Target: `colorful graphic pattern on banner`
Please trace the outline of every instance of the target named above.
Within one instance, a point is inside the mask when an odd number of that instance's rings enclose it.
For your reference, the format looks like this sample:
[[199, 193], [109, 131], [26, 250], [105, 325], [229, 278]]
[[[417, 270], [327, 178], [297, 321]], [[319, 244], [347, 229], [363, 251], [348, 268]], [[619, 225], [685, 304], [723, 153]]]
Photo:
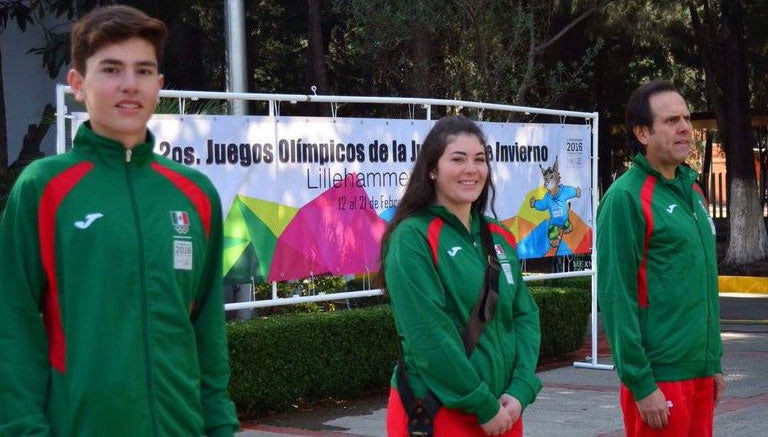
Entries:
[[[423, 140], [435, 121], [424, 120], [242, 116], [155, 115], [149, 124], [157, 139], [155, 152], [203, 171], [220, 191], [225, 219], [224, 272], [227, 283], [238, 283], [291, 280], [326, 274], [371, 274], [378, 269], [380, 239], [405, 189], [412, 166]], [[496, 189], [495, 209], [498, 217], [511, 229], [517, 241], [520, 259], [590, 253], [592, 245], [591, 164], [591, 133], [588, 125], [479, 122], [484, 131]], [[74, 128], [88, 116], [76, 112], [73, 122]]]

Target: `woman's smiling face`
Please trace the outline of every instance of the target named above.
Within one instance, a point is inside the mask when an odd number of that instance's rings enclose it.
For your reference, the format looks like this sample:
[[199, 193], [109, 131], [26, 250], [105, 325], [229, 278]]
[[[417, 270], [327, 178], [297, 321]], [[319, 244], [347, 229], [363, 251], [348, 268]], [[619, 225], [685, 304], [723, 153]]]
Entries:
[[435, 181], [436, 196], [435, 203], [445, 207], [459, 217], [469, 213], [473, 201], [477, 200], [485, 186], [489, 171], [485, 147], [476, 135], [469, 134], [458, 134], [453, 137], [446, 146], [444, 151], [437, 163], [436, 168], [430, 173], [430, 177]]

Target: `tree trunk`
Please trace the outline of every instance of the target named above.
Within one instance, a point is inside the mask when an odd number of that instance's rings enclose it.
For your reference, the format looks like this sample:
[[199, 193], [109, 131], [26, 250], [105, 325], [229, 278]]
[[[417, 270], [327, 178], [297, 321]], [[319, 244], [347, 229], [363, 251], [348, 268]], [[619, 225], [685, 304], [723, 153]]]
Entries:
[[169, 30], [167, 47], [173, 48], [165, 51], [164, 67], [165, 87], [171, 89], [194, 90], [201, 90], [212, 89], [210, 83], [206, 83], [204, 76], [204, 67], [201, 49], [201, 40], [206, 35], [201, 35], [200, 28], [192, 24], [177, 19], [167, 23]]
[[712, 131], [708, 130], [706, 132], [706, 136], [704, 152], [704, 157], [701, 174], [699, 178], [701, 185], [705, 195], [711, 202], [714, 196], [710, 192], [710, 184], [709, 186], [713, 149], [713, 135]]
[[[321, 15], [321, 0], [308, 0], [308, 34], [307, 61], [308, 73], [307, 78], [310, 86], [315, 85], [318, 94], [329, 94], [323, 38]], [[320, 115], [330, 115], [328, 105], [322, 105], [319, 107]]]
[[598, 136], [598, 144], [593, 145], [593, 153], [597, 153], [598, 161], [598, 186], [597, 188], [600, 199], [613, 181], [612, 175], [613, 163], [613, 158], [611, 138], [610, 123], [607, 116], [608, 110], [606, 91], [608, 87], [598, 85], [604, 83], [606, 76], [611, 74], [605, 71], [605, 59], [602, 54], [598, 54], [594, 70], [595, 78], [593, 92], [596, 97], [596, 103], [595, 110], [599, 115], [598, 123], [599, 127]]
[[520, 81], [520, 85], [512, 103], [513, 105], [524, 106], [525, 104], [525, 96], [532, 84], [535, 70], [536, 42], [535, 24], [532, 18], [530, 19], [529, 38], [530, 38], [529, 45], [529, 51], [526, 60], [526, 64], [525, 71], [521, 80]]
[[4, 86], [2, 74], [2, 52], [0, 48], [0, 176], [4, 176], [7, 172], [8, 168], [8, 149], [7, 134], [6, 113], [4, 93]]
[[751, 118], [749, 107], [749, 81], [741, 3], [739, 0], [721, 0], [721, 13], [723, 29], [723, 64], [731, 66], [731, 74], [723, 76], [718, 88], [722, 89], [726, 123], [729, 128], [726, 137], [722, 138], [728, 151], [726, 159], [728, 173], [730, 177], [729, 204], [730, 236], [725, 258], [723, 262], [727, 265], [740, 265], [768, 257], [768, 239], [760, 205], [754, 160]]
[[725, 265], [734, 266], [742, 265], [768, 257], [768, 240], [760, 206], [757, 183], [754, 178], [750, 179], [734, 178], [731, 181], [729, 196], [731, 208], [729, 213], [730, 231], [729, 241], [725, 258], [723, 262]]
[[413, 42], [412, 46], [413, 60], [413, 65], [411, 89], [413, 97], [431, 97], [430, 86], [430, 80], [432, 76], [429, 74], [430, 70], [430, 61], [432, 56], [431, 49], [431, 34], [423, 30], [425, 26], [416, 24], [413, 33]]

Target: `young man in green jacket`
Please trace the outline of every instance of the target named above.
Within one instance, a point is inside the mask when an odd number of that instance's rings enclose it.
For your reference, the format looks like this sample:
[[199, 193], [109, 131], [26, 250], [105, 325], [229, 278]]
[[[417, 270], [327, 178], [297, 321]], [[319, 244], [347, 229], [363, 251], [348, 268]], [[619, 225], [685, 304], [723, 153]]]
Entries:
[[707, 208], [707, 201], [697, 184], [695, 172], [683, 164], [689, 153], [692, 131], [687, 104], [676, 88], [667, 81], [655, 81], [639, 87], [629, 99], [626, 111], [627, 142], [634, 151], [633, 166], [611, 185], [600, 202], [597, 214], [597, 246], [598, 296], [606, 332], [621, 383], [621, 402], [627, 436], [712, 436], [714, 406], [720, 401], [724, 385], [721, 367], [722, 345], [720, 337], [715, 229]]
[[23, 172], [13, 188], [0, 225], [0, 393], [0, 436], [232, 436], [239, 426], [227, 389], [229, 370], [224, 324], [221, 269], [222, 217], [219, 197], [210, 181], [198, 172], [153, 154], [154, 137], [145, 127], [156, 105], [163, 78], [158, 69], [167, 30], [164, 24], [131, 7], [117, 6], [96, 9], [75, 23], [72, 34], [73, 69], [67, 77], [77, 100], [85, 103], [90, 120], [79, 127], [70, 152], [36, 161]]

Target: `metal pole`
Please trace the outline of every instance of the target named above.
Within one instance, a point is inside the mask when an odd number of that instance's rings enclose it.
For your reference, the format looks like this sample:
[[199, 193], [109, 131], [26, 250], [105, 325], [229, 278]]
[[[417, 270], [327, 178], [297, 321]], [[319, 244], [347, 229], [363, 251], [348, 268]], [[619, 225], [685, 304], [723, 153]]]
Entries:
[[[245, 12], [242, 0], [225, 0], [226, 39], [227, 55], [227, 91], [238, 93], [242, 93], [247, 92], [246, 68], [245, 31]], [[246, 115], [246, 101], [239, 99], [234, 99], [229, 102], [231, 102], [233, 115]]]
[[65, 85], [57, 84], [56, 89], [56, 102], [57, 106], [56, 111], [56, 153], [59, 154], [66, 152], [66, 139], [65, 120], [65, 116], [68, 110], [65, 103], [65, 94], [69, 88]]
[[598, 153], [599, 127], [599, 113], [593, 113], [592, 123], [592, 151], [591, 155], [592, 187], [591, 197], [593, 208], [593, 229], [591, 263], [591, 270], [593, 273], [591, 280], [591, 309], [590, 314], [591, 336], [591, 356], [589, 362], [574, 362], [574, 367], [581, 368], [588, 368], [600, 370], [613, 370], [613, 365], [598, 363], [598, 325], [597, 284], [599, 273], [596, 263], [596, 238], [597, 234], [596, 219], [596, 212], [599, 201], [598, 178]]

